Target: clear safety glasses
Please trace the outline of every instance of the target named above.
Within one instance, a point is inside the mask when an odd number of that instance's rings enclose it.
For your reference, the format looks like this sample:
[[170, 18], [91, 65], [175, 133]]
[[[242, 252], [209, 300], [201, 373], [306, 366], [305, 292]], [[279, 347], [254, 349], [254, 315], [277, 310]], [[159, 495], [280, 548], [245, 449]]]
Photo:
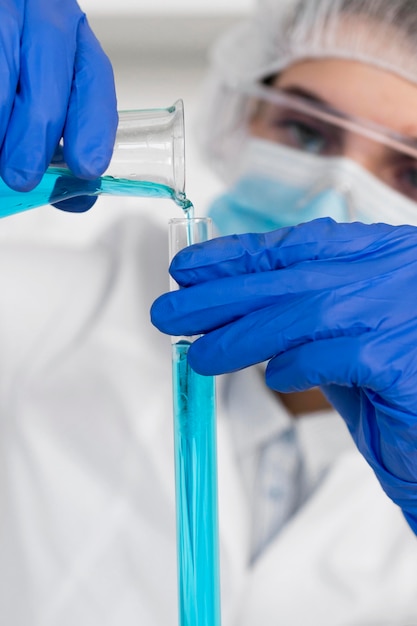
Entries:
[[246, 116], [249, 134], [307, 153], [325, 157], [343, 157], [355, 159], [360, 154], [359, 164], [391, 188], [413, 201], [417, 201], [417, 139], [400, 135], [388, 129], [366, 120], [350, 117], [323, 104], [299, 95], [264, 86], [252, 84], [239, 89], [242, 95], [246, 93], [247, 101]]

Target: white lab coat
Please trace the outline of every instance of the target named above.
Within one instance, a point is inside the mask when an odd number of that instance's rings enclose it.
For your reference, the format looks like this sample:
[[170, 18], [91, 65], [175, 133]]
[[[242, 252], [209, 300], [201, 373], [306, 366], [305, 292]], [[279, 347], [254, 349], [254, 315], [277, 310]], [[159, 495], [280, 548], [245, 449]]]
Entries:
[[[172, 626], [177, 623], [174, 480], [173, 475], [170, 341], [150, 325], [149, 308], [154, 298], [167, 289], [167, 230], [147, 213], [116, 222], [94, 243], [83, 246], [25, 239], [10, 241], [4, 235], [0, 247], [0, 425], [0, 625], [13, 626]], [[223, 626], [307, 626], [408, 626], [417, 624], [417, 542], [397, 508], [386, 498], [373, 475], [348, 438], [343, 422], [332, 414], [299, 419], [295, 428], [272, 392], [266, 389], [258, 367], [218, 379], [218, 437]], [[278, 448], [259, 475], [259, 451], [272, 439], [290, 428], [290, 446]], [[258, 529], [281, 528], [253, 564], [249, 564]], [[277, 519], [281, 495], [288, 520]], [[268, 483], [282, 472], [277, 487]]]

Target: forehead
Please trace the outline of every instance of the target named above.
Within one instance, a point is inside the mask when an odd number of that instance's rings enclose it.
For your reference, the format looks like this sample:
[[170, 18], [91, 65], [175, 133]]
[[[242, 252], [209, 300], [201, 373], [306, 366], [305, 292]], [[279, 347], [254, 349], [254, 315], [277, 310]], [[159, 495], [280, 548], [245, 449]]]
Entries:
[[390, 72], [365, 63], [341, 59], [318, 59], [298, 62], [285, 70], [274, 81], [274, 86], [287, 90], [303, 90], [309, 93], [347, 115], [369, 120], [401, 134], [416, 137], [417, 133], [417, 85], [410, 82]]

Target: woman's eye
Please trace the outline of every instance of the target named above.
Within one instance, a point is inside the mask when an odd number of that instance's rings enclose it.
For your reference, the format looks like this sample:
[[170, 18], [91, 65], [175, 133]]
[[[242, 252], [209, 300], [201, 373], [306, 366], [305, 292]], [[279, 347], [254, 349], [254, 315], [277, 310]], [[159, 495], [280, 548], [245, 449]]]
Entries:
[[412, 162], [404, 165], [397, 173], [397, 187], [400, 192], [414, 199], [417, 199], [417, 162]]
[[322, 154], [328, 152], [327, 139], [324, 133], [320, 130], [304, 122], [293, 120], [280, 121], [278, 134], [282, 133], [282, 141], [289, 145], [313, 154]]

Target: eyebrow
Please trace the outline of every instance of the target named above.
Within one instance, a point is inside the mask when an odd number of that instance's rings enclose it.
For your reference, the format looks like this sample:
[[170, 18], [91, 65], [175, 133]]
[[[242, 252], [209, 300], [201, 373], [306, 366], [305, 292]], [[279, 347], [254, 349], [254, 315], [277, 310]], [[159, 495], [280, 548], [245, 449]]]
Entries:
[[[351, 117], [328, 102], [313, 92], [304, 88], [290, 85], [281, 89], [283, 92], [300, 97], [306, 100], [319, 105], [329, 112], [335, 114], [344, 119], [352, 119]], [[410, 144], [417, 145], [417, 132], [414, 127], [411, 132], [407, 131], [401, 133], [402, 136], [407, 139]]]
[[327, 101], [322, 98], [315, 93], [307, 89], [295, 86], [283, 87], [282, 91], [291, 95], [297, 96], [321, 106], [331, 113], [334, 113], [343, 118], [348, 119], [351, 117], [347, 114], [335, 107]]

